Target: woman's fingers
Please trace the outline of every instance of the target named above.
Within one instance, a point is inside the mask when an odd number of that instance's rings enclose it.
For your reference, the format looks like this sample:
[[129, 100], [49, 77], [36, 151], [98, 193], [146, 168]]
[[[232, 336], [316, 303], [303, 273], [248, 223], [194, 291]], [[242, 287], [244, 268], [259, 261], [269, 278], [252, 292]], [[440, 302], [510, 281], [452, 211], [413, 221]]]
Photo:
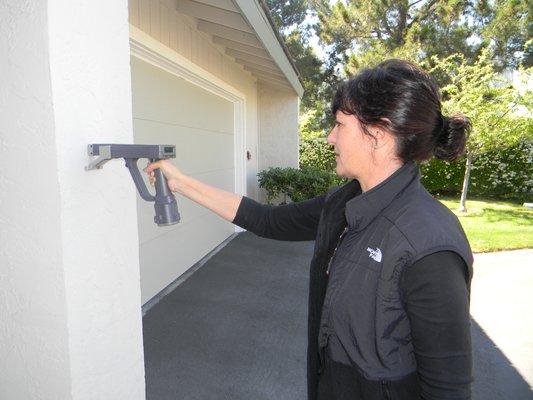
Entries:
[[154, 186], [155, 184], [155, 173], [152, 171], [158, 167], [154, 165], [158, 163], [155, 162], [153, 163], [150, 163], [148, 162], [146, 167], [142, 170], [148, 174], [149, 182], [151, 186]]
[[146, 167], [142, 170], [148, 174], [150, 174], [154, 168], [153, 169], [152, 164], [153, 164], [155, 163], [150, 163], [148, 162]]
[[175, 181], [179, 181], [182, 176], [181, 171], [176, 167], [168, 160], [160, 160], [156, 162], [150, 163], [143, 170], [148, 174], [150, 183], [153, 187], [155, 183], [155, 175], [154, 170], [159, 168], [169, 183], [169, 187], [172, 191], [176, 191], [177, 186]]
[[166, 160], [160, 160], [152, 163], [149, 163], [145, 169], [142, 171], [144, 171], [149, 174], [153, 174], [154, 169], [161, 169], [162, 172], [166, 175], [172, 168], [171, 164]]
[[150, 174], [151, 173], [153, 173], [153, 169], [154, 170], [161, 167], [162, 161], [163, 160], [160, 160], [152, 163], [148, 163], [146, 167], [142, 170]]

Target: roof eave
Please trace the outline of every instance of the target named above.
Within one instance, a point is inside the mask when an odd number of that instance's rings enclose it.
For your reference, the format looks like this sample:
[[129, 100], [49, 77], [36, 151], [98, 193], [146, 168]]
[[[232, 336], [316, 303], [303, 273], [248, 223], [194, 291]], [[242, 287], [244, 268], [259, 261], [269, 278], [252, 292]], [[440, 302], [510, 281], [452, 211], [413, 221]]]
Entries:
[[255, 31], [257, 36], [262, 43], [264, 47], [281, 70], [299, 97], [303, 96], [304, 90], [299, 73], [281, 36], [275, 26], [267, 6], [263, 0], [233, 0], [237, 6], [241, 9], [243, 15]]

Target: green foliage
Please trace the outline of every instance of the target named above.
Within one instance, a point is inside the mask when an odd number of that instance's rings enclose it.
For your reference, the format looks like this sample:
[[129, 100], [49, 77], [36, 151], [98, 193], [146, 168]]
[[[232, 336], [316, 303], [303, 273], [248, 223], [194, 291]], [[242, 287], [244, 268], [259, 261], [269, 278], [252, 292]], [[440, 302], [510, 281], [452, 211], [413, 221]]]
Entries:
[[[470, 193], [476, 196], [507, 198], [525, 201], [533, 201], [533, 127], [531, 119], [523, 118], [515, 118], [515, 125], [524, 127], [524, 139], [505, 147], [499, 147], [481, 154], [476, 158], [471, 175]], [[425, 187], [432, 193], [436, 195], [449, 194], [456, 194], [461, 192], [465, 170], [465, 159], [462, 158], [452, 163], [435, 159], [421, 164], [422, 180]], [[300, 167], [313, 167], [328, 172], [334, 170], [335, 161], [333, 152], [322, 134], [308, 131], [301, 134], [300, 145]], [[336, 178], [340, 184], [341, 178]], [[304, 120], [303, 127], [307, 126]]]
[[[440, 73], [449, 77], [449, 83], [441, 88], [443, 99], [443, 115], [462, 113], [469, 118], [472, 124], [472, 129], [467, 144], [467, 153], [475, 157], [486, 151], [515, 143], [529, 133], [526, 125], [530, 124], [529, 110], [531, 106], [531, 92], [523, 95], [499, 74], [495, 71], [492, 59], [492, 54], [488, 49], [484, 49], [478, 59], [472, 64], [467, 63], [463, 55], [457, 54], [441, 59], [434, 57], [435, 66], [429, 71], [436, 74]], [[525, 107], [527, 118], [519, 119], [516, 115], [520, 107]], [[532, 72], [524, 70], [526, 76]]]
[[[521, 201], [531, 201], [533, 197], [533, 140], [527, 139], [505, 148], [494, 149], [483, 154], [478, 157], [472, 169], [469, 192], [476, 196], [513, 199]], [[461, 192], [464, 173], [464, 159], [451, 163], [434, 159], [421, 165], [422, 183], [434, 195], [456, 194]]]
[[[505, 148], [494, 149], [478, 156], [472, 170], [470, 193], [476, 196], [510, 199], [521, 201], [531, 201], [533, 197], [533, 134], [528, 138]], [[324, 138], [310, 133], [301, 143], [300, 163], [301, 169], [289, 168], [271, 168], [258, 174], [260, 186], [267, 191], [267, 201], [270, 203], [281, 195], [285, 196], [285, 200], [300, 201], [314, 197], [327, 191], [330, 187], [342, 184], [346, 181], [334, 174], [334, 158]], [[432, 194], [439, 195], [457, 194], [461, 192], [464, 173], [464, 158], [452, 163], [435, 159], [421, 164], [422, 183]]]
[[293, 25], [298, 25], [302, 23], [306, 16], [307, 10], [309, 6], [307, 0], [292, 0], [288, 1], [284, 0], [266, 0], [267, 7], [268, 7], [276, 25], [280, 31]]
[[[434, 1], [430, 0], [412, 1], [355, 0], [339, 1], [332, 4], [326, 0], [322, 0], [317, 8], [319, 20], [316, 29], [323, 44], [329, 46], [331, 63], [344, 65], [350, 75], [362, 67], [369, 66], [392, 56], [410, 59], [419, 63], [435, 55], [443, 57], [458, 52], [465, 55], [470, 59], [475, 57], [483, 41], [468, 41], [477, 33], [475, 23], [476, 15], [470, 2], [461, 0], [448, 0]], [[468, 14], [469, 18], [464, 17]]]
[[482, 48], [490, 47], [497, 60], [497, 70], [520, 65], [530, 66], [533, 59], [531, 40], [533, 29], [527, 0], [502, 0], [488, 1], [446, 0], [393, 1], [389, 0], [346, 0], [333, 2], [328, 0], [313, 0], [313, 5], [319, 20], [315, 27], [322, 44], [328, 48], [327, 69], [335, 73], [333, 66], [340, 64], [352, 73], [362, 67], [366, 67], [391, 56], [406, 58], [422, 64], [429, 63], [432, 56], [443, 58], [456, 53], [462, 54], [470, 63], [478, 57]]
[[289, 197], [294, 202], [303, 201], [320, 195], [324, 193], [330, 188], [338, 184], [342, 181], [332, 172], [322, 170], [318, 168], [310, 167], [302, 167], [301, 169], [291, 168], [282, 168], [276, 167], [262, 171], [258, 174], [260, 187], [266, 190], [267, 194], [267, 202], [270, 204], [281, 195], [285, 195], [282, 203], [286, 203]]
[[[338, 84], [348, 76], [391, 57], [402, 58], [416, 62], [431, 73], [443, 90], [443, 114], [463, 113], [472, 121], [473, 129], [468, 140], [467, 150], [474, 163], [471, 192], [475, 194], [488, 193], [504, 196], [517, 192], [518, 188], [529, 188], [527, 180], [506, 174], [501, 165], [519, 165], [519, 161], [507, 163], [505, 150], [500, 155], [497, 151], [533, 140], [531, 113], [533, 98], [532, 92], [514, 90], [498, 73], [507, 67], [531, 66], [533, 61], [533, 27], [530, 14], [531, 2], [520, 0], [469, 1], [465, 0], [398, 0], [295, 0], [266, 0], [302, 75], [305, 93], [301, 103], [300, 134], [300, 167], [314, 166], [325, 171], [333, 171], [334, 157], [324, 138], [332, 120], [328, 107]], [[441, 161], [433, 161], [425, 167], [433, 170], [427, 184], [436, 191], [460, 191], [464, 168], [464, 161], [447, 166]], [[309, 42], [313, 32], [318, 35], [322, 49], [327, 55], [321, 60], [317, 57]], [[528, 164], [523, 164], [522, 171], [508, 170], [523, 177], [523, 171], [532, 171]], [[524, 77], [531, 79], [531, 69], [522, 69]], [[306, 16], [317, 16], [311, 26]], [[500, 160], [497, 165], [488, 166], [493, 160]]]
[[413, 62], [418, 64], [422, 67], [427, 67], [427, 63], [420, 59], [420, 56], [423, 52], [419, 44], [408, 41], [403, 46], [390, 49], [387, 46], [380, 42], [375, 43], [364, 52], [360, 54], [349, 57], [344, 66], [344, 73], [349, 77], [357, 74], [361, 68], [373, 67], [385, 60], [391, 58], [397, 58]]
[[323, 74], [321, 70], [322, 62], [315, 53], [314, 49], [307, 43], [307, 39], [304, 33], [299, 29], [295, 29], [286, 35], [286, 44], [290, 53], [294, 59], [300, 74], [304, 89], [304, 94], [300, 105], [302, 110], [307, 110], [311, 108], [320, 101], [319, 96], [319, 88], [323, 79]]
[[322, 62], [316, 54], [313, 48], [309, 43], [310, 32], [308, 24], [304, 24], [304, 20], [310, 8], [310, 3], [306, 0], [267, 0], [266, 2], [279, 32], [283, 38], [300, 74], [301, 81], [304, 88], [304, 93], [300, 106], [304, 111], [314, 107], [316, 103], [320, 102], [320, 87], [324, 78], [322, 70]]
[[[326, 131], [330, 125], [329, 104], [338, 84], [348, 76], [355, 74], [361, 68], [374, 65], [388, 58], [395, 57], [414, 61], [427, 70], [435, 66], [435, 57], [443, 59], [454, 54], [461, 54], [465, 65], [471, 65], [477, 60], [483, 49], [490, 48], [493, 70], [498, 72], [507, 67], [531, 66], [533, 62], [533, 26], [530, 13], [531, 3], [526, 0], [469, 1], [465, 0], [401, 0], [397, 1], [385, 0], [265, 0], [301, 74], [305, 91], [301, 103], [301, 112], [314, 111], [312, 115], [314, 130]], [[316, 55], [309, 41], [315, 33], [319, 38], [319, 44], [326, 55], [321, 59]], [[435, 70], [433, 74], [440, 85], [450, 84], [451, 77], [442, 70]]]
[[327, 145], [325, 138], [321, 135], [314, 135], [312, 134], [308, 135], [302, 134], [300, 138], [300, 167], [316, 167], [326, 171], [329, 170], [333, 170], [335, 163], [335, 157], [331, 146]]
[[510, 67], [517, 68], [520, 64], [525, 67], [529, 67], [533, 66], [533, 48], [532, 44], [533, 30], [533, 25], [530, 13], [531, 7], [531, 1], [523, 0], [497, 0], [493, 1], [479, 1], [476, 5], [476, 13], [482, 18], [487, 18], [480, 30], [480, 34], [486, 41], [491, 43], [491, 48], [494, 52], [495, 58], [499, 68]]

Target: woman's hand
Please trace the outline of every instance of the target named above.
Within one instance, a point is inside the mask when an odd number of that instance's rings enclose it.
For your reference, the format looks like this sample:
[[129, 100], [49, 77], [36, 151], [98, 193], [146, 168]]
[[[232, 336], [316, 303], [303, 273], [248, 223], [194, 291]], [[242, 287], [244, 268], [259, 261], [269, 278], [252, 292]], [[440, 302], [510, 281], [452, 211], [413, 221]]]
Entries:
[[162, 171], [167, 180], [169, 188], [173, 192], [177, 192], [182, 195], [211, 210], [225, 219], [232, 222], [235, 217], [242, 198], [242, 196], [210, 186], [184, 174], [168, 160], [162, 160], [148, 164], [144, 170], [149, 176], [150, 184], [154, 185], [155, 179], [154, 170], [158, 168]]
[[158, 168], [162, 171], [167, 180], [169, 188], [172, 192], [179, 192], [181, 185], [182, 181], [185, 176], [182, 172], [169, 161], [167, 160], [159, 160], [159, 161], [148, 164], [144, 170], [149, 176], [149, 180], [151, 185], [153, 186], [155, 182], [155, 176], [153, 171]]

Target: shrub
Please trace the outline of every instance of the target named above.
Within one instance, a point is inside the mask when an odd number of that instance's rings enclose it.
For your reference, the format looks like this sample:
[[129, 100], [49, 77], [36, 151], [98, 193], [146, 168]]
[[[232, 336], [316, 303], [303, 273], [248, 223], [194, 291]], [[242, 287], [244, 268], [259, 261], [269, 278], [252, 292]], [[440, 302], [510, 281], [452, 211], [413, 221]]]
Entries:
[[[324, 135], [316, 132], [307, 132], [300, 137], [300, 170], [293, 168], [273, 168], [258, 174], [260, 187], [266, 189], [269, 203], [280, 195], [284, 195], [286, 203], [288, 195], [293, 202], [309, 199], [327, 191], [330, 187], [344, 183], [344, 179], [337, 177], [334, 171], [335, 159], [332, 149], [326, 142]], [[490, 197], [520, 201], [531, 201], [533, 197], [533, 141], [530, 137], [508, 147], [483, 153], [474, 160], [468, 193], [475, 196]], [[433, 195], [458, 195], [462, 191], [465, 166], [465, 159], [463, 158], [451, 163], [435, 159], [421, 164], [422, 183]]]
[[333, 170], [335, 163], [335, 158], [332, 146], [327, 144], [324, 134], [319, 132], [303, 132], [300, 136], [300, 168], [305, 166], [318, 168], [324, 170], [324, 171]]
[[301, 169], [291, 168], [272, 168], [262, 171], [258, 174], [260, 187], [266, 190], [267, 194], [267, 201], [269, 204], [280, 195], [284, 195], [284, 200], [282, 204], [287, 202], [288, 198], [294, 202], [303, 201], [320, 195], [324, 193], [330, 188], [342, 183], [342, 179], [337, 177], [333, 171], [326, 171], [320, 168], [303, 166]]
[[[470, 183], [468, 191], [471, 195], [510, 199], [521, 201], [530, 201], [533, 196], [533, 140], [524, 140], [512, 146], [502, 149], [492, 151], [482, 154], [475, 159], [471, 174]], [[434, 195], [448, 194], [459, 194], [462, 189], [465, 165], [465, 159], [450, 163], [435, 159], [421, 165], [422, 181], [424, 185]]]

